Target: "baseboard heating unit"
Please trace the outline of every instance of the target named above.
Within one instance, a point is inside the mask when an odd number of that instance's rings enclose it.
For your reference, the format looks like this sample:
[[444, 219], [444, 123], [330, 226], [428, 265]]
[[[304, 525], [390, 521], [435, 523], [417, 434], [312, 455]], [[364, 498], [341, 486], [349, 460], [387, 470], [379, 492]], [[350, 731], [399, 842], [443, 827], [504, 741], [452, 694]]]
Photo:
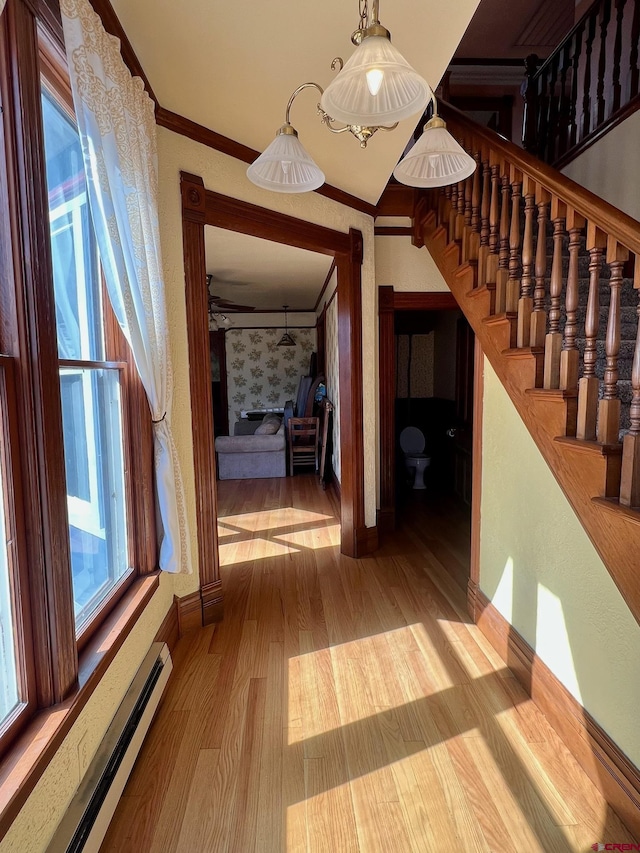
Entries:
[[172, 669], [172, 663], [167, 644], [154, 642], [133, 680], [81, 782], [78, 790], [47, 849], [47, 853], [92, 853], [98, 852], [121, 795], [159, 703]]

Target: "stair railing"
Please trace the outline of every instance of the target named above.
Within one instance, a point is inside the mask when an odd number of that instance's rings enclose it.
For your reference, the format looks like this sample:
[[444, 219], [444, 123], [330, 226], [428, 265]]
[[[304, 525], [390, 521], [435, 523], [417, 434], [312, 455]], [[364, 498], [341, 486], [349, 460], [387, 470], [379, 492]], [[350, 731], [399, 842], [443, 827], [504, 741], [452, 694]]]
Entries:
[[523, 127], [523, 146], [546, 162], [561, 168], [605, 132], [640, 107], [640, 72], [638, 63], [640, 38], [640, 4], [631, 0], [596, 0], [561, 43], [538, 69], [535, 55], [526, 59], [525, 116]]
[[[541, 359], [540, 393], [559, 394], [576, 404], [569, 406], [565, 436], [583, 442], [598, 442], [606, 453], [622, 452], [622, 475], [607, 481], [605, 498], [617, 498], [624, 507], [640, 508], [640, 297], [640, 223], [493, 132], [476, 124], [454, 108], [442, 103], [441, 112], [453, 134], [479, 164], [476, 173], [461, 184], [431, 193], [429, 203], [437, 224], [447, 229], [449, 241], [460, 241], [462, 262], [476, 267], [475, 288], [490, 291], [490, 314], [509, 320], [513, 328], [513, 346]], [[624, 310], [634, 318], [625, 320], [625, 353], [621, 360], [621, 319]]]

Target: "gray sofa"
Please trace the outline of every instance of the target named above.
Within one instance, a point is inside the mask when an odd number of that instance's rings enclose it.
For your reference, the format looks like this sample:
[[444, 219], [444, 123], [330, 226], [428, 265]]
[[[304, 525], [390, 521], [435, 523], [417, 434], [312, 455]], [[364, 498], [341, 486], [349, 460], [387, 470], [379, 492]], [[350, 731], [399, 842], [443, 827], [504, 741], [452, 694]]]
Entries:
[[273, 416], [266, 416], [262, 421], [241, 421], [235, 424], [233, 436], [220, 436], [215, 439], [215, 446], [218, 462], [218, 475], [220, 479], [240, 479], [282, 477], [286, 477], [286, 439], [284, 422], [278, 417], [277, 431], [273, 434], [254, 434], [256, 430], [270, 420], [274, 423]]

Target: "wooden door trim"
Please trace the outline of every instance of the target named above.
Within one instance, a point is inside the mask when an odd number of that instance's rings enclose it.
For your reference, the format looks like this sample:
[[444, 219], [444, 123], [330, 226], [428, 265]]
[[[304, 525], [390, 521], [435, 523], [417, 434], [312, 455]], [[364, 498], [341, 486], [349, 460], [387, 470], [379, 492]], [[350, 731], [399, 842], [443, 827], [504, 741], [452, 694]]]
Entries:
[[342, 481], [341, 486], [341, 552], [348, 556], [360, 556], [372, 547], [373, 538], [365, 534], [363, 416], [361, 273], [363, 241], [361, 232], [353, 229], [347, 234], [219, 194], [205, 188], [202, 177], [181, 172], [181, 185], [187, 325], [198, 540], [203, 625], [221, 617], [222, 606], [217, 531], [217, 504], [208, 336], [207, 292], [204, 283], [205, 261], [204, 226], [210, 225], [334, 256], [338, 272], [338, 329], [340, 377]]
[[396, 292], [392, 286], [379, 286], [378, 291], [379, 348], [379, 396], [380, 418], [380, 507], [377, 514], [378, 526], [381, 531], [393, 530], [395, 526], [395, 374], [394, 316], [396, 311], [445, 310], [459, 308], [458, 303], [451, 292]]

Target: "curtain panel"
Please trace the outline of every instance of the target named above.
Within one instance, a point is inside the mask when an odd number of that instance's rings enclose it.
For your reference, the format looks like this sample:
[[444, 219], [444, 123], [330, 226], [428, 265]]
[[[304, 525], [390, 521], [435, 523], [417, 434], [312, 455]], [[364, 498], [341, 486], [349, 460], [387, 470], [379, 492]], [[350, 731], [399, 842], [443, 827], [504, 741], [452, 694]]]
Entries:
[[132, 77], [121, 56], [119, 40], [106, 32], [88, 0], [61, 0], [60, 5], [75, 109], [83, 151], [91, 211], [108, 292], [115, 315], [132, 350], [134, 360], [149, 401], [154, 426], [155, 466], [158, 508], [162, 527], [159, 568], [171, 572], [191, 572], [191, 560], [181, 472], [171, 429], [172, 374], [159, 233], [157, 200], [158, 178], [154, 107], [141, 79]]

